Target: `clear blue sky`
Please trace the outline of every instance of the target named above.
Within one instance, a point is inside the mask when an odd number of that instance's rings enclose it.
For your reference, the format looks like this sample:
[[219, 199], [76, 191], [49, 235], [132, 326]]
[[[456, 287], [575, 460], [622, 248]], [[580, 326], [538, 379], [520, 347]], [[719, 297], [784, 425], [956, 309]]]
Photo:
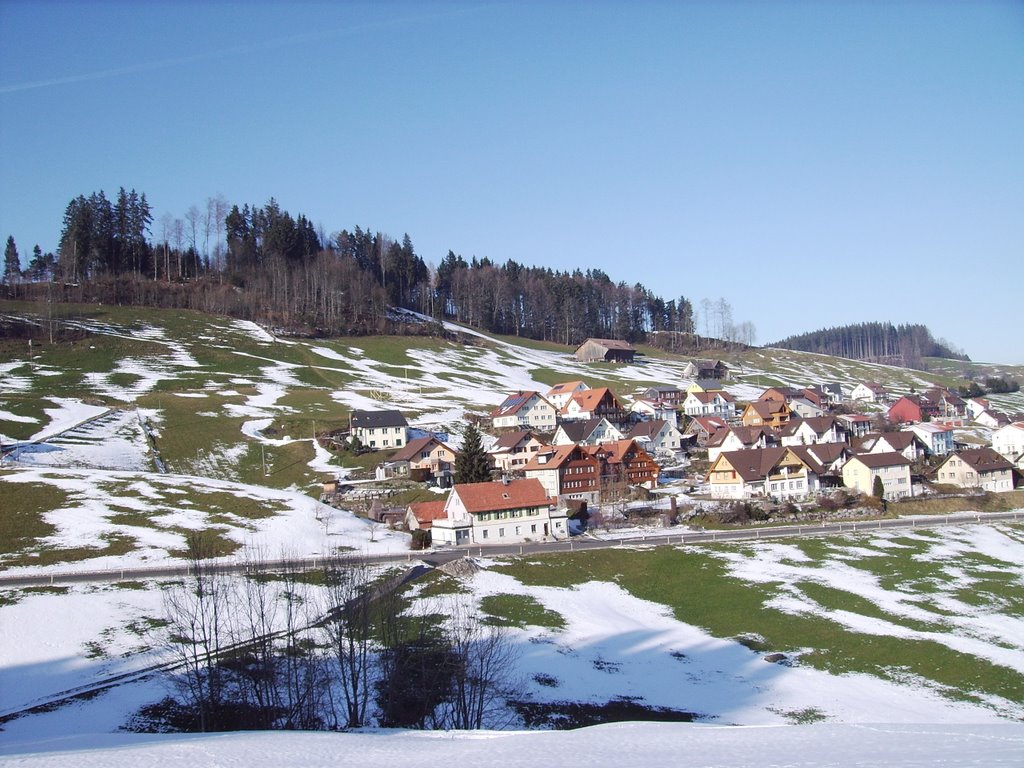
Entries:
[[272, 196], [293, 215], [303, 213], [330, 233], [358, 225], [399, 237], [408, 232], [419, 255], [435, 265], [448, 252], [563, 269], [600, 267], [616, 281], [641, 282], [665, 298], [727, 299], [737, 322], [752, 320], [762, 344], [792, 333], [859, 321], [921, 322], [978, 360], [1024, 364], [1024, 2], [1007, 2], [351, 3], [65, 3], [0, 1], [0, 236], [14, 235], [24, 258], [35, 244], [55, 250], [65, 206], [76, 195], [124, 187], [146, 192], [158, 221], [220, 193], [233, 203], [264, 203]]

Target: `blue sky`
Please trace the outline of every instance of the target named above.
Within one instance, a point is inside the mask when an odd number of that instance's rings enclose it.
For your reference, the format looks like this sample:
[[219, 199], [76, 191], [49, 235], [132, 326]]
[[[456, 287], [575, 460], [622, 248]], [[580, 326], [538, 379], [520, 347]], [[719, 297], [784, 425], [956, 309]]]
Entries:
[[600, 267], [616, 281], [639, 282], [666, 298], [727, 299], [737, 321], [753, 321], [762, 343], [807, 330], [859, 321], [921, 322], [980, 361], [1024, 363], [1024, 2], [407, 3], [67, 3], [0, 1], [0, 236], [14, 235], [22, 254], [56, 248], [64, 207], [76, 195], [124, 187], [146, 192], [156, 215], [177, 215], [219, 193], [232, 202], [264, 204], [270, 197], [332, 232], [358, 225], [399, 237], [408, 232], [420, 256], [435, 265], [447, 252], [568, 269]]

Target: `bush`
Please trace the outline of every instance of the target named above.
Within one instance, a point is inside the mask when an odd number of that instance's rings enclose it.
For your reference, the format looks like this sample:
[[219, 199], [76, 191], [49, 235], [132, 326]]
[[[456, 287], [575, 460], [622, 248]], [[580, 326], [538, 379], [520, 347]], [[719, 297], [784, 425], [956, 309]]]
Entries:
[[420, 529], [414, 529], [411, 534], [410, 550], [422, 550], [430, 548], [432, 544], [432, 536], [430, 530]]

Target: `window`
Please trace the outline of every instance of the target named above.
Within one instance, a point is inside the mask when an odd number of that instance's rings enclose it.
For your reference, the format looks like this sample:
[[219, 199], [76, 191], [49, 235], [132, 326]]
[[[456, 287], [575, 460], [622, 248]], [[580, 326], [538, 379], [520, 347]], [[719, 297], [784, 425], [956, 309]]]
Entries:
[[483, 529], [482, 534], [482, 538], [486, 539], [487, 538], [488, 538], [489, 531], [487, 529]]
[[505, 529], [502, 527], [501, 529], [500, 527], [498, 533], [499, 537], [504, 537], [505, 533]]

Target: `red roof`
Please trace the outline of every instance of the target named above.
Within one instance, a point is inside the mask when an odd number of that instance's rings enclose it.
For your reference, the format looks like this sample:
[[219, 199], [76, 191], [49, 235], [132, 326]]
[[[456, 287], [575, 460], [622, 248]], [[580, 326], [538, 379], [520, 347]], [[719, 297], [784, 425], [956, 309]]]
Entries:
[[422, 529], [431, 527], [433, 521], [447, 517], [445, 511], [446, 499], [435, 501], [419, 502], [409, 504], [408, 509], [412, 512]]
[[532, 478], [513, 480], [507, 483], [499, 482], [489, 482], [466, 484], [457, 484], [452, 491], [458, 495], [468, 512], [476, 513], [509, 509], [528, 508], [548, 506], [550, 500], [538, 479]]

